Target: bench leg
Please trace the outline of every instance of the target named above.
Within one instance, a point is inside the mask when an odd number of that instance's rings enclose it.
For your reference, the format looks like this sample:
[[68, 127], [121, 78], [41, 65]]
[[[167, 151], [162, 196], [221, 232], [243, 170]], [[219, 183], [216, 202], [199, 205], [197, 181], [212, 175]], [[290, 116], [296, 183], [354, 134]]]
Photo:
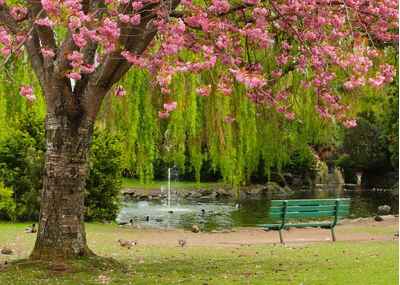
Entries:
[[332, 241], [335, 242], [336, 241], [335, 230], [334, 232], [334, 227], [331, 227], [331, 231]]
[[281, 245], [282, 244], [284, 244], [282, 232], [282, 230], [279, 230], [279, 236]]

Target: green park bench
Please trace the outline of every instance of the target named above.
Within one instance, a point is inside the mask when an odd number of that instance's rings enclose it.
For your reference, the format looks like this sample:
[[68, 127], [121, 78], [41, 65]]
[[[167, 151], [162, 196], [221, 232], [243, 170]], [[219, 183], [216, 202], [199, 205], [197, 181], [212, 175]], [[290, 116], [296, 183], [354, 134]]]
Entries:
[[[313, 199], [291, 200], [272, 200], [269, 212], [269, 217], [273, 220], [277, 220], [278, 222], [274, 224], [269, 224], [259, 225], [266, 230], [275, 230], [279, 231], [280, 242], [284, 243], [282, 234], [282, 230], [287, 229], [292, 227], [299, 228], [314, 227], [318, 228], [331, 229], [332, 241], [336, 240], [334, 228], [338, 224], [339, 219], [349, 214], [350, 204], [350, 199], [346, 198], [340, 198], [336, 199]], [[331, 216], [333, 220], [329, 222], [323, 221], [302, 222], [288, 223], [289, 220], [302, 220], [312, 218], [326, 218]]]

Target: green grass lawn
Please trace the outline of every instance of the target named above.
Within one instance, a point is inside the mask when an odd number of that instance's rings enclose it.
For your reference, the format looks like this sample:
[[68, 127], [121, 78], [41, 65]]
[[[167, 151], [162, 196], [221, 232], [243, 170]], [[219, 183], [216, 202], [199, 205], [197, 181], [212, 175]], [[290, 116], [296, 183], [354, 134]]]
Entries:
[[[23, 234], [24, 224], [0, 224], [0, 245], [7, 244], [16, 249], [16, 254], [11, 257], [12, 264], [0, 272], [0, 285], [69, 284], [73, 285], [90, 284], [135, 284], [156, 285], [167, 284], [255, 284], [308, 285], [315, 284], [328, 285], [332, 284], [389, 285], [397, 284], [398, 276], [398, 241], [392, 241], [319, 243], [304, 245], [289, 244], [285, 246], [264, 245], [223, 247], [215, 246], [211, 247], [193, 246], [182, 248], [171, 246], [138, 246], [130, 250], [122, 248], [115, 242], [119, 235], [126, 234], [126, 229], [122, 229], [114, 225], [88, 224], [87, 229], [90, 247], [99, 255], [107, 258], [83, 259], [68, 263], [65, 271], [55, 271], [51, 265], [34, 263], [26, 260], [17, 260], [28, 256], [34, 242], [34, 235]], [[0, 260], [4, 260], [5, 256], [1, 256]]]
[[[122, 182], [122, 188], [145, 189], [160, 189], [160, 186], [167, 187], [169, 181], [152, 181], [148, 183], [144, 183], [137, 179], [123, 177]], [[188, 190], [204, 188], [217, 187], [224, 186], [224, 183], [220, 182], [205, 182], [185, 181], [171, 181], [171, 186], [175, 189], [190, 189]]]

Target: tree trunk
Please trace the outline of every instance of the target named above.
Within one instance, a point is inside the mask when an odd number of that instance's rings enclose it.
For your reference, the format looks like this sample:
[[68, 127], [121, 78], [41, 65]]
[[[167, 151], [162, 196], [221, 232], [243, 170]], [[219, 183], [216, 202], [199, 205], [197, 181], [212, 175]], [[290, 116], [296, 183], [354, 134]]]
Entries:
[[71, 258], [93, 254], [89, 249], [87, 245], [84, 223], [84, 200], [85, 182], [87, 174], [87, 158], [93, 130], [93, 123], [88, 120], [80, 118], [73, 118], [63, 115], [48, 114], [46, 120], [46, 153], [44, 179], [44, 184], [41, 195], [41, 204], [38, 233], [34, 249], [31, 255], [31, 259], [53, 260], [57, 258]]

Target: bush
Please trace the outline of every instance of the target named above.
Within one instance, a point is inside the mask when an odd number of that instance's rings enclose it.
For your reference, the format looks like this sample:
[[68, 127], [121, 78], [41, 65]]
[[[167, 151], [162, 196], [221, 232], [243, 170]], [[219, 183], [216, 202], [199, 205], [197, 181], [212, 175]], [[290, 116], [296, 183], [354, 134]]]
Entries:
[[44, 156], [44, 138], [43, 121], [28, 113], [19, 118], [12, 132], [0, 141], [0, 178], [6, 187], [13, 189], [16, 206], [15, 215], [18, 220], [37, 220], [39, 213], [39, 191], [42, 187], [42, 179]]
[[345, 133], [342, 152], [347, 155], [342, 157], [335, 163], [347, 170], [351, 170], [352, 172], [361, 170], [364, 171], [382, 171], [390, 168], [389, 155], [386, 142], [382, 134], [382, 126], [381, 126], [373, 113], [360, 113], [357, 122], [357, 127], [345, 130]]
[[[23, 114], [17, 121], [6, 137], [0, 140], [0, 181], [4, 181], [4, 186], [13, 192], [15, 204], [15, 219], [20, 220], [37, 220], [39, 215], [39, 194], [42, 187], [42, 181], [44, 162], [45, 146], [44, 121], [33, 114]], [[121, 171], [120, 164], [122, 152], [119, 140], [108, 133], [97, 130], [94, 135], [89, 162], [89, 176], [87, 181], [86, 202], [87, 209], [86, 218], [92, 220], [113, 220], [118, 212], [118, 196], [121, 182], [120, 175]], [[0, 219], [12, 219], [5, 209], [0, 209]], [[2, 194], [5, 198], [9, 194], [9, 190], [3, 190]]]
[[85, 201], [86, 207], [86, 218], [89, 220], [114, 220], [118, 212], [120, 199], [119, 195], [121, 186], [122, 160], [122, 145], [119, 139], [115, 136], [109, 135], [108, 133], [96, 131], [94, 136], [90, 153], [90, 171], [86, 186], [87, 192]]
[[4, 186], [3, 182], [0, 182], [0, 218], [7, 219], [14, 221], [15, 221], [16, 217], [16, 204], [13, 197], [13, 192], [11, 188], [8, 188]]

